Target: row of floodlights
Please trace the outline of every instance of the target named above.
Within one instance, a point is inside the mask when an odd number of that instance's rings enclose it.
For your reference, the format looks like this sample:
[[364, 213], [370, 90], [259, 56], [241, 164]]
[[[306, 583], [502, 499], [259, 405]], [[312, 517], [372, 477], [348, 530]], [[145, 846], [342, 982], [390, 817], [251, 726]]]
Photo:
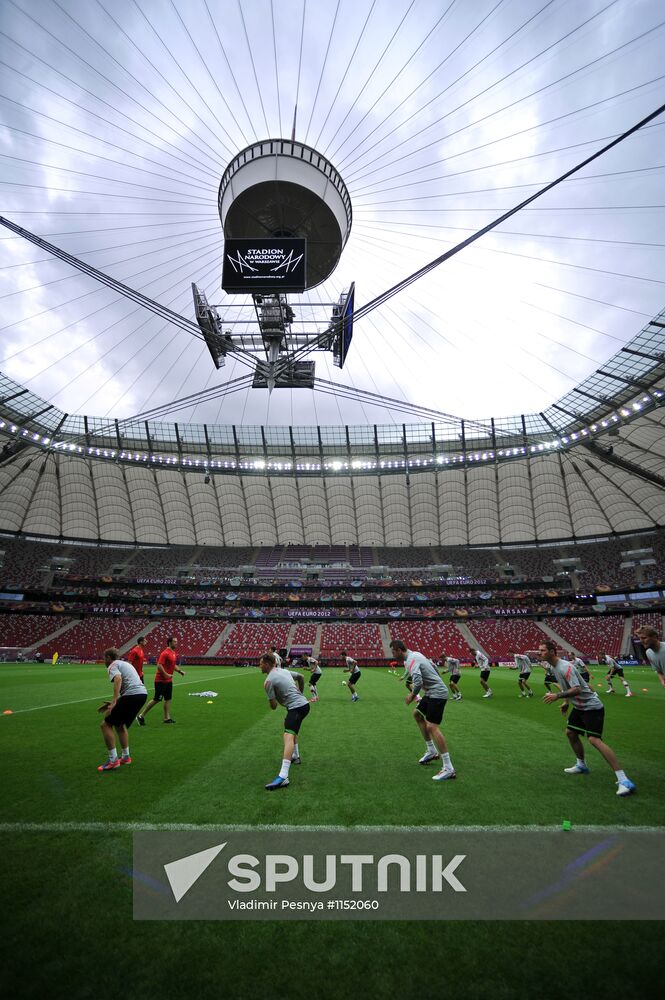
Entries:
[[620, 408], [617, 412], [600, 421], [567, 436], [525, 446], [447, 456], [424, 458], [381, 460], [354, 459], [349, 462], [338, 460], [321, 463], [282, 461], [269, 461], [254, 459], [236, 461], [177, 457], [93, 447], [64, 441], [52, 442], [51, 438], [27, 430], [0, 420], [0, 428], [42, 447], [51, 447], [56, 451], [107, 459], [166, 466], [194, 468], [204, 470], [276, 471], [337, 472], [424, 468], [436, 466], [492, 461], [498, 458], [512, 458], [556, 450], [567, 447], [573, 442], [587, 438], [637, 415], [646, 406], [662, 399], [664, 392], [654, 389], [651, 394]]

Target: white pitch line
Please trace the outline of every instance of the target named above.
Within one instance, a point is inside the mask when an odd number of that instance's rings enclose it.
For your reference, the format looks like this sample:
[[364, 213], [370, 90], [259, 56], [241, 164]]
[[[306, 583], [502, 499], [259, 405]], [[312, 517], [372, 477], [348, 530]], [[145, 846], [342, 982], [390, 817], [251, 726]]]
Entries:
[[[428, 833], [443, 834], [490, 833], [550, 833], [560, 831], [560, 825], [488, 825], [442, 826], [359, 825], [355, 826], [319, 825], [206, 824], [131, 822], [14, 822], [0, 823], [0, 833], [118, 833], [178, 831], [183, 832], [274, 832], [341, 833], [346, 832], [361, 833]], [[599, 834], [627, 833], [631, 832], [664, 835], [665, 826], [593, 825], [574, 825], [572, 832]]]
[[[14, 715], [29, 712], [78, 704], [90, 701], [103, 701], [103, 695], [99, 694], [91, 697], [59, 703], [37, 706], [13, 711], [9, 714]], [[200, 679], [187, 682], [178, 683], [177, 688], [194, 684], [200, 684], [218, 680], [229, 679], [232, 677], [242, 676], [247, 670], [230, 674], [220, 675], [210, 678]]]

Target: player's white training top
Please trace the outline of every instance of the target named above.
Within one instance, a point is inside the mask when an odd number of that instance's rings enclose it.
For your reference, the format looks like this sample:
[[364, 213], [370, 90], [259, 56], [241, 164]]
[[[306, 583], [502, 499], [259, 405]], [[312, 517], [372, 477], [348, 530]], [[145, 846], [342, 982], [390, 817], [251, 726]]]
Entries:
[[272, 653], [274, 657], [276, 662], [276, 665], [279, 669], [282, 665], [282, 658], [276, 651]]
[[475, 659], [477, 664], [481, 671], [484, 670], [489, 670], [491, 669], [488, 657], [484, 654], [480, 652], [475, 654]]
[[460, 663], [459, 659], [451, 657], [446, 657], [445, 661], [451, 675], [455, 675], [460, 673]]
[[433, 662], [419, 652], [407, 650], [405, 664], [412, 681], [412, 694], [416, 696], [421, 689], [427, 697], [444, 700], [448, 698], [448, 690]]
[[120, 675], [122, 679], [119, 697], [134, 695], [147, 694], [147, 689], [141, 681], [136, 670], [129, 662], [119, 659], [112, 662], [108, 668], [108, 676], [112, 682], [116, 676]]
[[358, 670], [358, 665], [356, 660], [348, 656], [345, 659], [347, 668], [349, 668], [349, 672], [352, 674]]
[[611, 670], [616, 670], [619, 666], [616, 660], [612, 657], [606, 654], [605, 659], [606, 663]]
[[514, 660], [515, 664], [521, 673], [530, 673], [532, 669], [532, 665], [529, 657], [525, 654], [514, 654]]
[[580, 693], [569, 700], [575, 708], [583, 711], [603, 708], [603, 704], [598, 696], [583, 679], [572, 663], [563, 659], [559, 659], [552, 669], [555, 677], [564, 692], [573, 687], [580, 687]]
[[585, 663], [580, 657], [575, 657], [572, 663], [575, 668], [579, 671], [584, 670], [585, 672], [587, 668]]
[[312, 657], [308, 657], [308, 664], [312, 669], [312, 674], [316, 674], [321, 672], [321, 667], [318, 660]]
[[656, 651], [649, 649], [645, 650], [648, 659], [653, 670], [662, 675], [665, 675], [665, 643], [661, 641], [658, 650]]
[[308, 701], [300, 691], [294, 678], [301, 675], [279, 667], [274, 667], [269, 673], [264, 683], [264, 688], [269, 700], [274, 699], [288, 710], [308, 705]]

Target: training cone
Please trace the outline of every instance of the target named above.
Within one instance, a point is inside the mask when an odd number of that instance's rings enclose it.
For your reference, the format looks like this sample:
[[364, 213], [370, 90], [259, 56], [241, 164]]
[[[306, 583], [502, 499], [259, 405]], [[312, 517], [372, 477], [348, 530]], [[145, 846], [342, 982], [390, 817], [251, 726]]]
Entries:
[[648, 693], [648, 689], [644, 688], [640, 690], [645, 693]]
[[208, 704], [213, 704], [214, 702], [212, 700], [208, 700], [207, 703]]
[[8, 709], [3, 711], [3, 715], [8, 715], [13, 714], [13, 711]]
[[564, 820], [562, 823], [562, 830], [566, 831], [570, 831], [572, 828], [572, 824], [570, 820]]

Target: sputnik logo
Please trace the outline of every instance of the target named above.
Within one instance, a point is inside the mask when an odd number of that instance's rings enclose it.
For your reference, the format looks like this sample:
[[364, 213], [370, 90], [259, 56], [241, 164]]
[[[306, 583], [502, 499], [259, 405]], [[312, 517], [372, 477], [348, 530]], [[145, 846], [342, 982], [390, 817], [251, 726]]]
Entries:
[[180, 901], [216, 858], [226, 845], [225, 843], [185, 857], [163, 866], [170, 884], [176, 903]]

